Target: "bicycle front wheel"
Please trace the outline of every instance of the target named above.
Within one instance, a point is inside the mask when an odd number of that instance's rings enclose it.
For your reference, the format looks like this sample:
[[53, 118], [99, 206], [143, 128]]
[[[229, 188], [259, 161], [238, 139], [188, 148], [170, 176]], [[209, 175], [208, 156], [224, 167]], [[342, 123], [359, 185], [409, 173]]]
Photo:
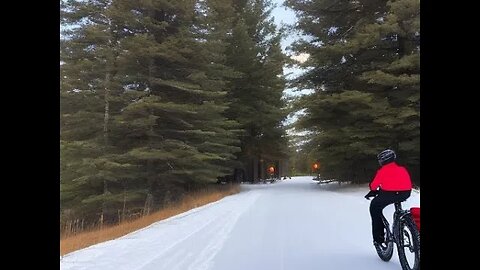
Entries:
[[400, 222], [399, 226], [399, 237], [397, 245], [398, 253], [400, 262], [403, 270], [420, 270], [420, 235], [414, 222], [410, 215], [406, 215]]
[[383, 216], [382, 215], [383, 224], [384, 222], [385, 243], [381, 244], [374, 244], [377, 253], [380, 258], [384, 261], [388, 261], [392, 258], [393, 252], [393, 246], [394, 246], [392, 233], [391, 232], [389, 228], [389, 224], [385, 217]]

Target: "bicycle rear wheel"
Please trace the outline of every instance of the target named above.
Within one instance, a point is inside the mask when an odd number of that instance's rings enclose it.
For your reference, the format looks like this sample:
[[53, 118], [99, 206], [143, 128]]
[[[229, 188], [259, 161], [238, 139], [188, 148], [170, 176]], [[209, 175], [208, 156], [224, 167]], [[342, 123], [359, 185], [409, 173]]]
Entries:
[[394, 244], [392, 234], [389, 227], [389, 223], [388, 222], [384, 216], [382, 216], [383, 224], [384, 222], [385, 232], [385, 243], [379, 245], [375, 243], [374, 245], [377, 253], [380, 258], [384, 261], [388, 261], [392, 258], [393, 252], [393, 248]]
[[420, 270], [420, 235], [414, 222], [411, 215], [406, 215], [400, 222], [399, 227], [399, 237], [397, 245], [399, 259], [403, 270]]

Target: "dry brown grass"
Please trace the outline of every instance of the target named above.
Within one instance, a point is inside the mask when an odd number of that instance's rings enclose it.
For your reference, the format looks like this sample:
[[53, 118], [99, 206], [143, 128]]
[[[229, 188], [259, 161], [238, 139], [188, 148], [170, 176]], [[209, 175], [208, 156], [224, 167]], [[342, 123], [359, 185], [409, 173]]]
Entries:
[[240, 187], [237, 185], [232, 185], [228, 188], [216, 189], [209, 189], [196, 192], [186, 196], [182, 201], [175, 205], [170, 206], [148, 215], [135, 220], [122, 222], [120, 224], [77, 234], [72, 236], [66, 237], [60, 239], [60, 255], [62, 256], [68, 253], [102, 242], [114, 239], [150, 225], [150, 224], [187, 211], [192, 209], [221, 199], [226, 196], [240, 192]]

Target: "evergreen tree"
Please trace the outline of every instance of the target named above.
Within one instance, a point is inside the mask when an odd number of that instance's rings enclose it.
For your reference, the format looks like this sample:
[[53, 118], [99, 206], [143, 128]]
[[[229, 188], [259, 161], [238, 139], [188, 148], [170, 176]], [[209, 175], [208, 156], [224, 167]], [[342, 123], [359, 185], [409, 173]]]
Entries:
[[117, 44], [128, 34], [124, 31], [119, 23], [123, 14], [121, 1], [63, 1], [61, 8], [61, 23], [74, 29], [66, 27], [61, 42], [61, 101], [61, 177], [60, 184], [62, 209], [71, 209], [72, 205], [78, 210], [72, 214], [75, 216], [87, 213], [99, 214], [100, 221], [102, 225], [106, 214], [112, 214], [110, 204], [117, 201], [118, 197], [114, 190], [119, 185], [116, 171], [123, 169], [121, 164], [116, 163], [113, 159], [115, 150], [111, 142], [112, 117], [116, 115], [129, 97], [123, 95], [123, 91], [117, 75], [118, 71], [117, 59], [119, 53]]
[[412, 172], [413, 180], [419, 183], [419, 56], [419, 1], [401, 0], [385, 2], [381, 1], [299, 1], [289, 0], [288, 5], [297, 11], [300, 16], [298, 28], [311, 37], [309, 41], [300, 41], [294, 46], [296, 51], [311, 54], [305, 65], [311, 68], [298, 81], [298, 86], [311, 88], [315, 90], [313, 94], [303, 98], [301, 107], [306, 107], [306, 115], [299, 122], [299, 127], [308, 129], [313, 132], [308, 145], [312, 155], [317, 156], [323, 163], [322, 169], [324, 175], [342, 180], [359, 182], [370, 181], [376, 167], [375, 154], [387, 147], [397, 150], [400, 162], [406, 164]]
[[287, 153], [287, 144], [281, 122], [285, 118], [284, 103], [281, 97], [285, 82], [282, 76], [282, 67], [285, 60], [280, 48], [281, 33], [276, 30], [271, 19], [268, 1], [186, 0], [129, 1], [125, 0], [83, 1], [68, 0], [61, 3], [61, 23], [64, 29], [61, 40], [61, 176], [60, 183], [62, 220], [80, 218], [102, 223], [124, 218], [129, 211], [148, 213], [153, 209], [180, 198], [186, 190], [192, 190], [216, 181], [217, 177], [229, 174], [238, 166], [237, 153], [241, 150], [248, 155], [277, 158]]
[[65, 31], [61, 52], [61, 96], [62, 147], [61, 152], [61, 178], [62, 210], [76, 210], [78, 215], [101, 212], [101, 223], [106, 212], [113, 216], [120, 208], [124, 217], [127, 203], [132, 208], [141, 206], [146, 215], [151, 209], [180, 198], [185, 189], [192, 189], [216, 181], [217, 177], [231, 172], [236, 165], [234, 152], [239, 152], [238, 125], [235, 121], [227, 119], [224, 113], [228, 106], [226, 98], [228, 78], [236, 75], [233, 70], [225, 66], [226, 32], [228, 28], [214, 20], [222, 6], [209, 8], [205, 2], [188, 0], [178, 1], [68, 1], [63, 3], [62, 23], [75, 28]]
[[282, 94], [285, 87], [285, 80], [283, 76], [283, 66], [286, 58], [281, 50], [280, 43], [283, 34], [277, 30], [271, 16], [272, 2], [263, 0], [253, 0], [249, 1], [236, 1], [234, 6], [236, 14], [233, 20], [233, 25], [227, 52], [227, 64], [242, 75], [238, 78], [231, 79], [229, 97], [232, 104], [227, 112], [228, 118], [238, 120], [245, 132], [241, 138], [242, 144], [242, 151], [238, 156], [245, 166], [251, 163], [252, 158], [276, 160], [275, 159], [286, 158], [288, 152], [285, 132], [282, 123], [286, 116], [284, 100], [282, 98]]

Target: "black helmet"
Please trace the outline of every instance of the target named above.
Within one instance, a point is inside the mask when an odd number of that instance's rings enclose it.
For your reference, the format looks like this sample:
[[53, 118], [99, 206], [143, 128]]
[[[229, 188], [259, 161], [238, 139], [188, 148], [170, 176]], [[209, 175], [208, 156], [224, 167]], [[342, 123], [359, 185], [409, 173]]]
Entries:
[[380, 165], [382, 166], [388, 163], [392, 162], [396, 160], [396, 155], [394, 151], [390, 149], [385, 149], [387, 150], [384, 150], [377, 155], [377, 158]]

